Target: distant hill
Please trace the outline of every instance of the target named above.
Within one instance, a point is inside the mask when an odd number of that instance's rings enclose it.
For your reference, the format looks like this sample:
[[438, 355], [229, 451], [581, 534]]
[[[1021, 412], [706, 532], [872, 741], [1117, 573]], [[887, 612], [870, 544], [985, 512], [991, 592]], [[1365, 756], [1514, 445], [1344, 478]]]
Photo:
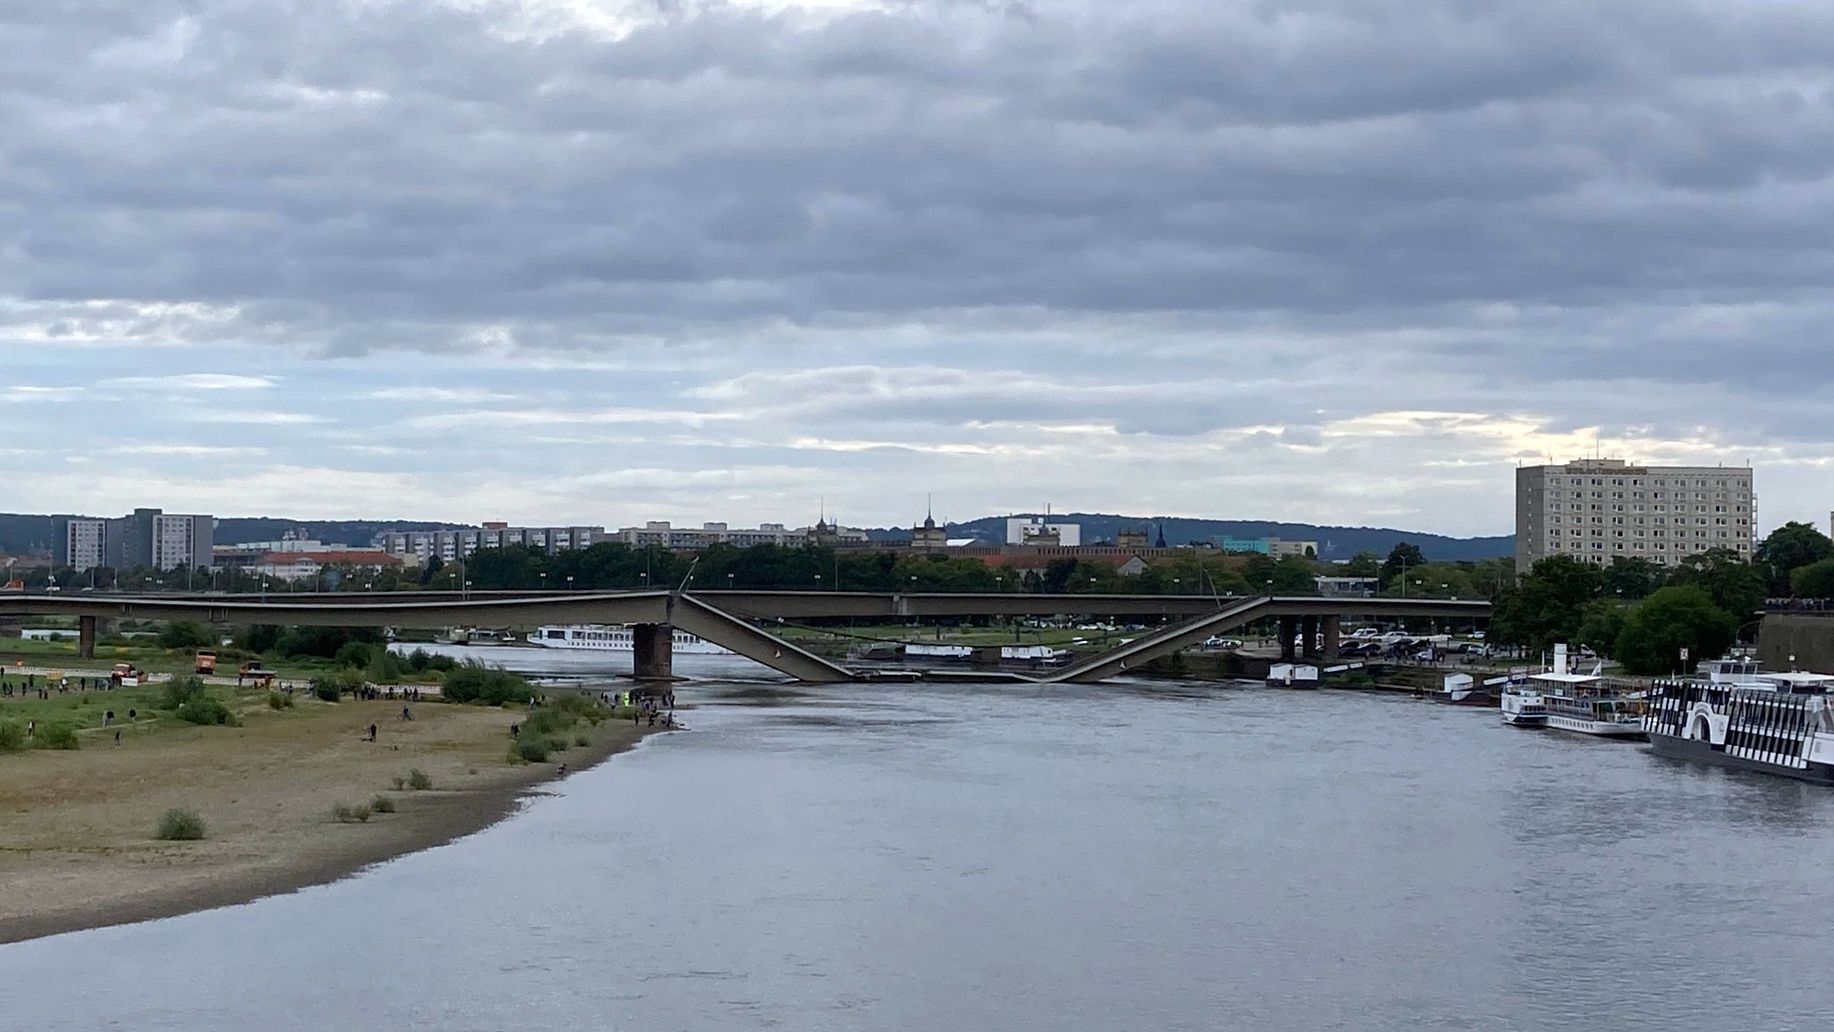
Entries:
[[[1169, 546], [1211, 542], [1214, 537], [1262, 538], [1275, 537], [1287, 540], [1318, 541], [1321, 560], [1347, 559], [1364, 550], [1385, 556], [1399, 541], [1413, 542], [1430, 560], [1469, 561], [1513, 556], [1514, 538], [1510, 535], [1464, 538], [1387, 528], [1325, 526], [1297, 523], [1071, 513], [1050, 515], [1050, 522], [1079, 524], [1085, 544], [1104, 539], [1112, 540], [1123, 528], [1146, 527], [1155, 538], [1162, 531]], [[978, 539], [992, 543], [1004, 542], [1006, 515], [947, 524], [950, 537]], [[897, 541], [910, 539], [909, 529], [890, 528], [867, 531], [874, 540]], [[1014, 517], [1042, 515], [1035, 513], [1013, 513]]]
[[[226, 517], [218, 520], [214, 540], [216, 544], [233, 544], [252, 541], [278, 540], [288, 530], [303, 531], [307, 537], [331, 543], [367, 546], [376, 534], [383, 530], [423, 530], [462, 525], [410, 520], [306, 521], [269, 517]], [[0, 552], [19, 553], [55, 550], [64, 520], [72, 518], [72, 514], [39, 515], [33, 514], [0, 514]]]

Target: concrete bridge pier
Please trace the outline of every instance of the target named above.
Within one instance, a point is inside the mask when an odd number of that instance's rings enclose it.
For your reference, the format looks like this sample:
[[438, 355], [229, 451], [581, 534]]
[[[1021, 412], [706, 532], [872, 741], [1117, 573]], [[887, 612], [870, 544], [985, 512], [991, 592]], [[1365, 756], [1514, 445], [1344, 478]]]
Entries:
[[1299, 636], [1300, 630], [1300, 618], [1296, 616], [1280, 616], [1278, 620], [1278, 631], [1280, 642], [1280, 656], [1282, 661], [1291, 662], [1297, 658], [1296, 653], [1295, 638]]
[[670, 681], [676, 679], [672, 669], [672, 650], [673, 626], [668, 624], [641, 623], [632, 625], [633, 647], [633, 677], [640, 681]]
[[94, 657], [98, 618], [94, 616], [79, 616], [79, 658], [90, 659]]
[[1301, 650], [1303, 655], [1306, 659], [1317, 660], [1320, 656], [1319, 638], [1320, 634], [1320, 618], [1316, 616], [1307, 616], [1302, 618], [1301, 625]]
[[1322, 658], [1328, 662], [1335, 662], [1340, 658], [1341, 638], [1341, 617], [1334, 615], [1322, 616]]

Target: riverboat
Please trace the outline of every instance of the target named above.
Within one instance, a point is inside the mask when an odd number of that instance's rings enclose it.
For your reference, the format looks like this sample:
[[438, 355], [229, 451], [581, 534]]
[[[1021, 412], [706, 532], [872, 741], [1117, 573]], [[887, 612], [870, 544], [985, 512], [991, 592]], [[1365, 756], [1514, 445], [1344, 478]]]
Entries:
[[1834, 689], [1834, 675], [1807, 673], [1763, 673], [1749, 660], [1717, 660], [1705, 665], [1702, 677], [1658, 681], [1650, 690], [1650, 708], [1643, 722], [1654, 752], [1660, 755], [1783, 776], [1825, 785], [1834, 785]]
[[1542, 704], [1546, 712], [1546, 727], [1597, 736], [1641, 741], [1645, 736], [1643, 725], [1644, 699], [1623, 691], [1607, 679], [1597, 674], [1556, 673], [1533, 674], [1528, 682], [1542, 697]]
[[521, 644], [520, 640], [509, 631], [474, 628], [450, 628], [444, 636], [435, 639], [435, 644], [463, 646], [512, 646]]
[[1508, 687], [1502, 693], [1500, 707], [1503, 721], [1512, 726], [1542, 728], [1547, 726], [1548, 714], [1541, 693], [1531, 688], [1521, 687]]
[[[528, 635], [528, 645], [548, 648], [624, 652], [634, 652], [634, 631], [627, 625], [586, 625], [548, 625], [539, 627]], [[731, 655], [730, 650], [681, 630], [673, 630], [671, 647], [674, 654]]]

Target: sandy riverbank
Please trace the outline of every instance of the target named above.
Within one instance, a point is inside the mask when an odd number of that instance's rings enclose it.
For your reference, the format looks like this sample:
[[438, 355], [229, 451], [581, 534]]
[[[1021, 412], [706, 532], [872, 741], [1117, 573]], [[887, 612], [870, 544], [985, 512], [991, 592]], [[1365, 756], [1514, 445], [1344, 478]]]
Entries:
[[[546, 764], [510, 765], [508, 728], [522, 713], [481, 707], [427, 704], [415, 708], [415, 721], [399, 721], [400, 702], [303, 702], [288, 711], [248, 710], [243, 727], [190, 727], [126, 734], [120, 747], [100, 738], [73, 752], [33, 750], [0, 758], [0, 943], [205, 909], [331, 881], [380, 861], [443, 843], [487, 826], [511, 812], [526, 791], [556, 776], [559, 762], [581, 770], [633, 745], [642, 733], [626, 721], [579, 727], [591, 744], [571, 747]], [[210, 836], [202, 842], [160, 842], [151, 837], [157, 817], [173, 806], [190, 807], [207, 821]], [[334, 803], [365, 804], [380, 793], [395, 800], [399, 812], [375, 814], [367, 823], [339, 824], [329, 816]], [[421, 768], [434, 782], [429, 791], [396, 791], [392, 779]], [[381, 728], [376, 744], [361, 739], [371, 721]]]

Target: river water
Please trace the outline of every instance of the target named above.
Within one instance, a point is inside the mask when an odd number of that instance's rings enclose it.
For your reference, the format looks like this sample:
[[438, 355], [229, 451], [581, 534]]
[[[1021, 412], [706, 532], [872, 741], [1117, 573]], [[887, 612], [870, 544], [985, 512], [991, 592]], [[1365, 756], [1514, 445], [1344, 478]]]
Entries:
[[708, 683], [683, 689], [692, 727], [562, 781], [506, 822], [453, 844], [390, 862], [343, 882], [223, 910], [0, 947], [0, 1012], [8, 1029], [402, 1029], [859, 1030], [1824, 1029], [1834, 996], [1828, 914], [1834, 914], [1834, 793], [1784, 780], [1674, 764], [1636, 746], [1502, 727], [1494, 714], [1381, 696], [1169, 683], [1072, 688], [861, 686], [776, 693], [756, 684]]

